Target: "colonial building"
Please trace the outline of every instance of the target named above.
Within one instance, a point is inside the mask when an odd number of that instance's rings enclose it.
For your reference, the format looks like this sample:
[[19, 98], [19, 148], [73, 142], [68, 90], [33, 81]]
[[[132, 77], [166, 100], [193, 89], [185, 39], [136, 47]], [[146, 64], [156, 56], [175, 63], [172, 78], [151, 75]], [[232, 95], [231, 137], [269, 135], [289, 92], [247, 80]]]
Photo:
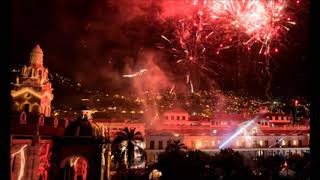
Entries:
[[48, 79], [48, 70], [43, 67], [43, 52], [38, 44], [32, 51], [30, 57], [30, 65], [22, 67], [21, 76], [17, 78], [11, 93], [12, 97], [12, 111], [10, 120], [11, 126], [11, 179], [16, 180], [28, 179], [33, 180], [62, 179], [66, 180], [107, 179], [108, 176], [107, 165], [110, 160], [110, 154], [107, 150], [108, 139], [106, 137], [106, 131], [94, 122], [91, 115], [92, 111], [83, 108], [80, 116], [74, 120], [62, 119], [51, 115], [51, 103], [53, 97], [51, 84]]
[[201, 118], [188, 115], [184, 110], [175, 110], [174, 113], [172, 111], [164, 113], [160, 125], [146, 129], [146, 139], [147, 163], [155, 163], [159, 154], [164, 151], [170, 140], [179, 140], [183, 143], [190, 149], [199, 149], [210, 154], [218, 153], [222, 148], [231, 148], [245, 155], [250, 156], [272, 155], [277, 154], [287, 155], [291, 153], [303, 154], [303, 152], [309, 151], [310, 133], [310, 129], [309, 124], [299, 125], [293, 123], [291, 115], [283, 114], [260, 113], [252, 117], [247, 117], [242, 114], [217, 114], [210, 118]]
[[16, 82], [15, 82], [13, 90], [11, 91], [11, 95], [13, 99], [12, 104], [13, 102], [13, 110], [18, 111], [26, 110], [28, 112], [38, 112], [42, 113], [45, 117], [49, 117], [51, 114], [51, 101], [53, 100], [53, 96], [52, 91], [53, 91], [52, 86], [48, 79], [48, 69], [43, 66], [43, 52], [39, 45], [36, 45], [30, 54], [30, 63], [28, 66], [24, 66], [21, 71], [21, 76], [16, 78]]

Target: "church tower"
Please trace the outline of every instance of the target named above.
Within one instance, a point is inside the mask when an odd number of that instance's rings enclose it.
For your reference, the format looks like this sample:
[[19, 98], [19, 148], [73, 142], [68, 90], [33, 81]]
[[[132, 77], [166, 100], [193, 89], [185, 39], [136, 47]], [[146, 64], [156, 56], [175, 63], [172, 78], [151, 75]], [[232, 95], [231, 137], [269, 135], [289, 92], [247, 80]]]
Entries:
[[45, 117], [49, 117], [51, 114], [51, 102], [53, 99], [53, 95], [52, 93], [53, 89], [51, 84], [48, 79], [48, 69], [43, 66], [43, 52], [39, 45], [36, 45], [30, 54], [30, 66], [24, 66], [21, 71], [20, 77], [17, 77], [15, 82], [14, 87], [11, 93], [13, 105], [12, 106], [13, 111], [21, 111], [25, 110], [29, 112], [32, 112], [44, 114]]

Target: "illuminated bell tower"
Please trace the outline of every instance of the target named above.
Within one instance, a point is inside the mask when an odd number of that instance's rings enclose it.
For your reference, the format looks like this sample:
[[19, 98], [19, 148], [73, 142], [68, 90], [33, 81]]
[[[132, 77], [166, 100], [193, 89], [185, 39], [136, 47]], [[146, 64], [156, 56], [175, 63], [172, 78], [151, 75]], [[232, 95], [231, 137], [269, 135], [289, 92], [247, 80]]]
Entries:
[[25, 110], [29, 112], [42, 113], [46, 117], [50, 116], [51, 112], [51, 102], [53, 99], [53, 95], [52, 93], [53, 89], [51, 84], [48, 79], [48, 69], [43, 66], [43, 52], [39, 45], [36, 45], [30, 54], [30, 66], [24, 66], [21, 70], [20, 77], [17, 77], [14, 86], [13, 90], [11, 91], [12, 101], [13, 105], [12, 106], [13, 111], [21, 111]]

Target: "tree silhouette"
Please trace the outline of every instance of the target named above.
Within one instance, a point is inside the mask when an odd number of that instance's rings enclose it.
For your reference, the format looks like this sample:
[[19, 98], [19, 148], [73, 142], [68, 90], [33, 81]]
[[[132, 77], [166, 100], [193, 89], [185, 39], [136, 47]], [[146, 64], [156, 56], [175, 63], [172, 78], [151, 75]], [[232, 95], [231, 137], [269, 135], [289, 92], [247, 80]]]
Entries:
[[187, 146], [186, 148], [185, 144], [181, 143], [180, 140], [170, 140], [165, 150], [167, 152], [174, 152], [176, 153], [180, 151], [184, 151], [187, 150]]
[[130, 175], [131, 168], [132, 162], [133, 164], [134, 149], [135, 145], [135, 141], [142, 141], [144, 140], [142, 135], [140, 132], [136, 132], [134, 128], [130, 128], [130, 129], [127, 127], [122, 130], [118, 132], [117, 133], [115, 138], [112, 143], [112, 152], [114, 156], [115, 162], [119, 165], [117, 166], [122, 165], [122, 162], [124, 162], [128, 165], [129, 173]]

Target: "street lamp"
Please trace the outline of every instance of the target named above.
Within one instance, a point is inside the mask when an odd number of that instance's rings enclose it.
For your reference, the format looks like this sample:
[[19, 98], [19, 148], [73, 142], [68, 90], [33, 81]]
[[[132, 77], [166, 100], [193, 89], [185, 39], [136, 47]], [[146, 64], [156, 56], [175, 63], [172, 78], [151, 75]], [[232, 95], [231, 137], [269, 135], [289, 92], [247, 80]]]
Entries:
[[157, 180], [162, 176], [162, 172], [157, 169], [156, 169], [152, 170], [152, 171], [149, 176], [149, 180]]
[[288, 176], [288, 166], [286, 161], [285, 160], [284, 167], [286, 171], [286, 175]]
[[294, 116], [296, 122], [297, 120], [297, 112], [298, 100], [295, 100], [295, 113]]

